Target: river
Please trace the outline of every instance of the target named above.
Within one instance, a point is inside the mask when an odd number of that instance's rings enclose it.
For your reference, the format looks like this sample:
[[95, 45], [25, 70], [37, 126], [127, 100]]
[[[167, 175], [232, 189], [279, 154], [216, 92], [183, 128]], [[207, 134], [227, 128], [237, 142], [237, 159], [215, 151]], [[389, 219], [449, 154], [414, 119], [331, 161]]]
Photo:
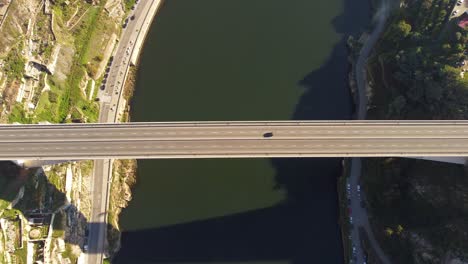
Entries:
[[[352, 107], [347, 80], [348, 67], [345, 40], [348, 35], [357, 33], [369, 24], [369, 6], [367, 0], [330, 0], [324, 1], [296, 0], [245, 0], [231, 1], [209, 0], [169, 0], [164, 3], [153, 24], [143, 50], [131, 112], [132, 121], [252, 120], [319, 119], [351, 119]], [[184, 160], [138, 160], [138, 178], [129, 207], [123, 211], [121, 218], [122, 236], [122, 248], [116, 260], [120, 263], [253, 263], [257, 264], [302, 263], [343, 263], [343, 258], [338, 218], [336, 179], [341, 174], [341, 159], [188, 159]]]

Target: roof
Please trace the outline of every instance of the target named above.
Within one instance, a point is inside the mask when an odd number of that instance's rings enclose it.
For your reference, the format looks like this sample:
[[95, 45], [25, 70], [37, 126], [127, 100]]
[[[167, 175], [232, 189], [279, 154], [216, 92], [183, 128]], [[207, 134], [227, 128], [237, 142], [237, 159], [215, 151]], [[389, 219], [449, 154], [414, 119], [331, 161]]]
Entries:
[[464, 28], [468, 26], [468, 10], [466, 11], [460, 16], [459, 15], [459, 20], [457, 24], [461, 27]]

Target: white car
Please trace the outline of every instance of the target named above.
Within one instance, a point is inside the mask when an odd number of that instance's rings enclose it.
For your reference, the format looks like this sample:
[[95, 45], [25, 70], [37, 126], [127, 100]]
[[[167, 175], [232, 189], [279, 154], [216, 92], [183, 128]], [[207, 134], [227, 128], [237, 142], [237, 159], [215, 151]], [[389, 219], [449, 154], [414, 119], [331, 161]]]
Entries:
[[351, 216], [350, 218], [350, 222], [352, 225], [353, 222], [353, 218]]

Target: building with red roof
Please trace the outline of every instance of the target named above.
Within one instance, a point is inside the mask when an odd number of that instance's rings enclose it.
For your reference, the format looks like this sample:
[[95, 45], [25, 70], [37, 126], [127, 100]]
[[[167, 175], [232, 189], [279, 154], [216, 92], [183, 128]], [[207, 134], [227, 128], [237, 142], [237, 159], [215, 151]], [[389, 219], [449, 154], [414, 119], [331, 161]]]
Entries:
[[466, 11], [460, 16], [459, 17], [458, 26], [465, 29], [468, 25], [468, 10]]

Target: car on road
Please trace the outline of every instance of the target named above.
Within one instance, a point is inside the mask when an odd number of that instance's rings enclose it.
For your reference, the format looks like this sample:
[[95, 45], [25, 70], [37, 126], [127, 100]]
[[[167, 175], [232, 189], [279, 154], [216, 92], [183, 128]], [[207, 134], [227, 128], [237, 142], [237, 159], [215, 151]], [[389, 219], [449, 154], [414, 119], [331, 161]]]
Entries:
[[273, 137], [273, 132], [267, 132], [263, 134], [264, 139], [265, 138], [269, 138]]
[[349, 219], [351, 224], [353, 224], [353, 217], [352, 219], [351, 215]]
[[126, 18], [122, 26], [124, 28], [128, 27], [127, 26], [129, 21], [128, 17], [127, 20]]

